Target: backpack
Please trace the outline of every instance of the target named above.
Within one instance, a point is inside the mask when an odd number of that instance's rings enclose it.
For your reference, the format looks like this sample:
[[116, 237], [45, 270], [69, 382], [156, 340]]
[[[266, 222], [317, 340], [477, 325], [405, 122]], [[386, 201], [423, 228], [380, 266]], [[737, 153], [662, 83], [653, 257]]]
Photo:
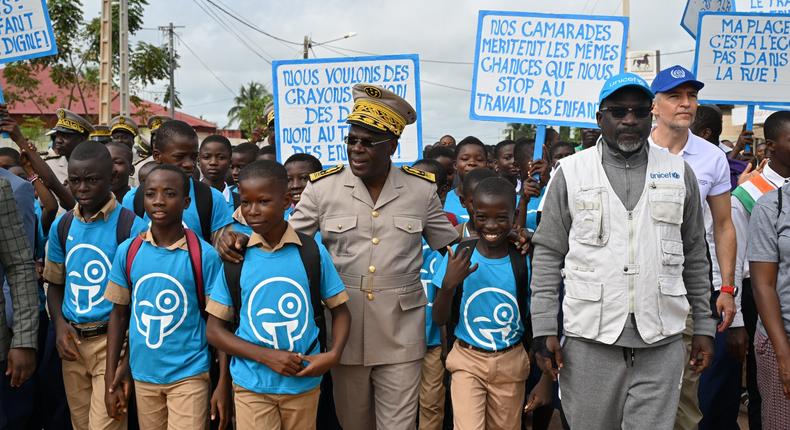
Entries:
[[[116, 226], [116, 243], [120, 244], [131, 236], [131, 229], [135, 221], [136, 217], [133, 212], [123, 207], [119, 206], [120, 210], [118, 222]], [[62, 217], [57, 227], [57, 235], [61, 248], [65, 255], [67, 236], [74, 219], [74, 214], [73, 209], [65, 213]]]
[[[211, 227], [213, 203], [213, 195], [210, 187], [202, 182], [190, 179], [194, 185], [195, 205], [199, 218], [201, 235], [204, 240], [210, 241], [212, 232]], [[134, 213], [140, 218], [144, 218], [145, 214], [144, 206], [143, 202], [144, 198], [144, 193], [142, 187], [138, 187], [135, 191], [133, 202]]]
[[[202, 269], [202, 248], [199, 238], [192, 230], [185, 228], [184, 230], [189, 256], [190, 263], [195, 283], [199, 309], [204, 320], [207, 319], [205, 290]], [[133, 239], [127, 251], [125, 273], [130, 293], [131, 294], [134, 286], [131, 275], [132, 265], [136, 256], [144, 241], [144, 234], [140, 234]]]
[[240, 195], [236, 192], [231, 191], [231, 195], [234, 211], [240, 206]]
[[[511, 266], [516, 284], [516, 298], [522, 323], [524, 327], [524, 334], [521, 340], [525, 349], [529, 351], [532, 338], [531, 320], [528, 315], [528, 289], [519, 287], [528, 285], [529, 279], [525, 257], [520, 252], [513, 244], [510, 244], [508, 250]], [[463, 290], [464, 284], [462, 283], [456, 288], [451, 308], [450, 320], [448, 321], [447, 334], [453, 336], [460, 319], [461, 300], [463, 295]], [[472, 253], [477, 245], [478, 238], [474, 238], [463, 241], [458, 245], [456, 252], [465, 247]]]
[[[302, 245], [297, 247], [299, 251], [299, 255], [307, 275], [314, 321], [319, 330], [318, 341], [321, 352], [325, 352], [327, 343], [326, 328], [326, 322], [321, 297], [321, 263], [319, 249], [315, 239], [305, 234], [296, 232]], [[240, 277], [244, 260], [239, 264], [224, 262], [224, 272], [235, 312], [234, 330], [240, 325], [241, 293]], [[307, 351], [313, 350], [314, 345], [310, 345]]]

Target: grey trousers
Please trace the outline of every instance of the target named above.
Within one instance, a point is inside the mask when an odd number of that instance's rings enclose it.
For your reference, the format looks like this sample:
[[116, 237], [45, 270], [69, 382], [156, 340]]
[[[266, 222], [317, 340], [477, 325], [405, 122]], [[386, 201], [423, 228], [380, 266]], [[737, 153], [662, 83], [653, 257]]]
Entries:
[[414, 430], [416, 426], [422, 360], [403, 363], [368, 367], [359, 365], [340, 365], [331, 369], [337, 417], [344, 430]]
[[672, 430], [680, 394], [680, 385], [684, 366], [684, 348], [681, 339], [662, 346], [638, 349], [632, 349], [584, 341], [574, 338], [567, 338], [563, 350], [564, 365], [559, 377], [562, 407], [571, 428], [600, 430], [631, 429]]

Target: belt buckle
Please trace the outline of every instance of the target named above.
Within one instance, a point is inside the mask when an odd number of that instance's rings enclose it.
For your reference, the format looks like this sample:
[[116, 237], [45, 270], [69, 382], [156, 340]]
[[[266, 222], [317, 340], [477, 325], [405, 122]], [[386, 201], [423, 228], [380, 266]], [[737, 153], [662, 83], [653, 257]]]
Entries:
[[98, 336], [99, 328], [97, 327], [92, 327], [94, 328], [85, 329], [81, 329], [79, 333], [81, 337], [86, 339]]

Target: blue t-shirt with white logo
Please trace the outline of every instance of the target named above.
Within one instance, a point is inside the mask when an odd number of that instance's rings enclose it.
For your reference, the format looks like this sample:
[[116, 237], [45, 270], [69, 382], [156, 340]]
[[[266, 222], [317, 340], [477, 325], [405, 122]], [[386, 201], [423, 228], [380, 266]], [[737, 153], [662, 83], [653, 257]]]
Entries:
[[456, 189], [451, 189], [447, 194], [445, 201], [444, 207], [444, 211], [452, 213], [458, 218], [459, 223], [469, 220], [469, 216], [466, 208], [462, 206], [460, 199], [457, 193], [456, 194]]
[[[121, 207], [117, 205], [106, 221], [102, 216], [90, 223], [85, 223], [74, 217], [66, 238], [64, 251], [58, 236], [58, 228], [63, 216], [58, 217], [50, 227], [46, 258], [53, 263], [65, 264], [65, 280], [62, 313], [65, 319], [78, 324], [83, 323], [107, 321], [113, 304], [104, 298], [104, 293], [117, 249], [120, 245], [116, 243], [117, 225], [120, 217]], [[142, 219], [136, 218], [130, 232], [130, 238], [147, 229]]]
[[[154, 384], [168, 384], [209, 371], [210, 360], [206, 335], [205, 321], [201, 315], [194, 277], [188, 251], [184, 249], [167, 250], [144, 240], [130, 268], [133, 287], [131, 292], [129, 332], [130, 366], [133, 379]], [[201, 240], [201, 251], [204, 292], [207, 297], [215, 290], [227, 289], [222, 263], [217, 252], [206, 242]], [[111, 281], [123, 288], [129, 288], [125, 272], [127, 252], [132, 239], [126, 241], [119, 247], [110, 276]]]
[[434, 276], [439, 264], [441, 263], [443, 256], [437, 251], [431, 249], [423, 238], [422, 252], [423, 254], [423, 264], [420, 271], [420, 277], [427, 299], [428, 303], [425, 308], [426, 312], [426, 343], [427, 347], [432, 347], [441, 345], [441, 336], [439, 326], [434, 323], [432, 317], [432, 311], [436, 293], [436, 288], [432, 282]]
[[[276, 252], [268, 252], [256, 246], [246, 250], [240, 281], [241, 295], [240, 325], [236, 331], [238, 337], [259, 346], [311, 355], [319, 353], [320, 349], [317, 339], [319, 331], [315, 323], [308, 279], [296, 244], [287, 244]], [[321, 377], [298, 377], [281, 375], [265, 365], [244, 358], [232, 357], [230, 369], [234, 383], [253, 392], [267, 394], [300, 394], [312, 390], [320, 384]], [[318, 242], [321, 264], [321, 282], [320, 289], [323, 301], [344, 291], [345, 287], [334, 266], [330, 255], [323, 245]], [[212, 291], [211, 300], [226, 306], [233, 306], [227, 285]]]
[[[518, 309], [516, 284], [509, 256], [495, 259], [486, 258], [475, 249], [471, 257], [471, 265], [478, 264], [478, 268], [465, 279], [460, 305], [458, 324], [455, 329], [454, 334], [457, 338], [471, 345], [490, 351], [502, 350], [520, 341], [524, 333], [524, 326]], [[432, 283], [439, 289], [445, 276], [449, 254], [444, 256]], [[527, 260], [527, 270], [529, 271], [529, 264]]]
[[[241, 223], [235, 220], [232, 226], [232, 230], [239, 233], [249, 236], [251, 235], [253, 231], [252, 228], [247, 225]], [[322, 239], [320, 231], [316, 231], [315, 235], [313, 237], [316, 242], [320, 244], [322, 243]], [[286, 220], [289, 218], [286, 216]], [[287, 216], [287, 211], [286, 214]]]
[[[232, 199], [229, 206], [225, 199], [224, 194], [212, 187], [210, 187], [212, 195], [212, 205], [211, 228], [212, 233], [233, 222], [232, 216], [233, 212], [232, 205]], [[190, 183], [189, 196], [191, 200], [189, 206], [184, 210], [183, 217], [183, 224], [202, 237], [200, 220], [197, 209], [194, 188], [194, 179], [190, 179]], [[138, 188], [136, 187], [129, 190], [126, 194], [123, 199], [122, 205], [130, 210], [134, 211], [134, 196]], [[147, 222], [149, 222], [148, 214], [144, 214], [143, 219]], [[212, 238], [202, 238], [208, 242]]]

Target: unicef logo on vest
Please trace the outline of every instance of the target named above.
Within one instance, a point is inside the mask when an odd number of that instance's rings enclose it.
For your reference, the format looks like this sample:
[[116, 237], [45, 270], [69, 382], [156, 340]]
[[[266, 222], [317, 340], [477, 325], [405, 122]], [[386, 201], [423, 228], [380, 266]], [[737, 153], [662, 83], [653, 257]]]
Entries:
[[680, 79], [685, 78], [686, 74], [684, 70], [679, 68], [678, 68], [671, 70], [670, 74], [673, 78]]
[[680, 179], [681, 175], [677, 172], [672, 171], [670, 172], [651, 172], [650, 174], [650, 178], [653, 179]]
[[[161, 347], [165, 338], [173, 333], [184, 321], [187, 315], [188, 305], [186, 290], [180, 282], [171, 276], [163, 273], [150, 273], [139, 279], [134, 288], [133, 307], [133, 313], [135, 317], [137, 331], [146, 338], [146, 346], [151, 349], [157, 349]], [[148, 282], [148, 287], [145, 282], [154, 279], [158, 280]], [[165, 284], [171, 288], [163, 288]], [[158, 284], [153, 288], [154, 283]]]
[[90, 244], [79, 244], [70, 250], [66, 257], [65, 262], [66, 268], [72, 258], [82, 257], [82, 261], [87, 261], [81, 272], [75, 271], [69, 272], [69, 290], [71, 294], [70, 300], [78, 314], [85, 314], [91, 311], [96, 306], [104, 301], [102, 292], [111, 264], [106, 254], [98, 248]]
[[[261, 342], [273, 348], [284, 350], [293, 351], [295, 343], [302, 338], [308, 326], [309, 308], [309, 301], [307, 293], [301, 285], [292, 279], [285, 277], [273, 277], [260, 282], [251, 292], [247, 305], [247, 317], [248, 323], [255, 337]], [[264, 299], [260, 296], [264, 294], [279, 298], [275, 307], [266, 306]]]
[[[493, 350], [497, 350], [497, 342], [508, 344], [518, 336], [518, 326], [520, 318], [518, 303], [515, 297], [506, 291], [495, 287], [487, 287], [476, 291], [468, 298], [463, 310], [463, 322], [472, 339], [480, 345], [487, 347]], [[494, 302], [500, 302], [489, 316], [475, 309], [480, 308], [487, 308], [481, 305], [487, 301]], [[471, 307], [476, 302], [480, 303], [476, 308]]]

